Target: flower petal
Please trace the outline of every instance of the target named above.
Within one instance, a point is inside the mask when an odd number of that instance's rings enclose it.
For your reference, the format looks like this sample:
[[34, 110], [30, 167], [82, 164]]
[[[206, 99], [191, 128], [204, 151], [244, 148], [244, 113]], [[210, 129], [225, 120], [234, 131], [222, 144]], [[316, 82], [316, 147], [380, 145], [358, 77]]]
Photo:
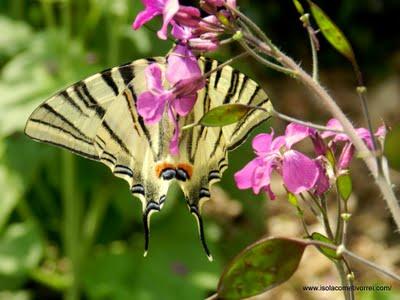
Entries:
[[168, 108], [168, 113], [169, 117], [172, 121], [174, 125], [174, 130], [173, 135], [171, 138], [169, 146], [170, 153], [175, 156], [179, 154], [179, 139], [180, 135], [179, 124], [175, 114], [171, 105]]
[[194, 78], [198, 78], [202, 75], [196, 58], [189, 48], [185, 45], [177, 44], [172, 53], [168, 56], [167, 61], [166, 77], [170, 84], [174, 85], [180, 81], [189, 79]]
[[163, 9], [163, 24], [161, 28], [157, 33], [158, 37], [161, 39], [166, 40], [167, 38], [167, 29], [169, 24], [179, 9], [179, 1], [177, 0], [167, 0]]
[[178, 98], [171, 101], [171, 105], [173, 106], [174, 112], [175, 110], [177, 114], [181, 116], [186, 116], [192, 109], [196, 101], [197, 97], [197, 96], [195, 93], [194, 95], [190, 95], [183, 97]]
[[341, 154], [338, 161], [338, 168], [339, 170], [348, 169], [352, 160], [352, 159], [354, 156], [355, 149], [352, 143], [348, 142], [350, 143], [346, 143], [342, 150]]
[[282, 167], [282, 174], [284, 183], [288, 190], [293, 193], [296, 194], [309, 190], [313, 188], [318, 178], [319, 172], [318, 168], [316, 164], [313, 160], [301, 153], [294, 150], [290, 150], [284, 153]]
[[192, 38], [193, 35], [192, 30], [193, 32], [193, 28], [186, 26], [182, 26], [175, 22], [174, 21], [173, 26], [171, 32], [172, 36], [177, 39], [180, 40], [187, 40], [191, 38]]
[[162, 11], [157, 9], [154, 7], [147, 7], [145, 10], [140, 12], [135, 19], [132, 25], [132, 28], [135, 30], [139, 29], [141, 27], [146, 23], [152, 19], [156, 16], [162, 14]]
[[385, 125], [383, 125], [379, 127], [375, 133], [375, 136], [380, 137], [385, 137], [387, 133], [387, 129]]
[[271, 145], [273, 138], [273, 132], [270, 134], [264, 134], [266, 133], [259, 134], [254, 137], [252, 141], [252, 147], [257, 155], [260, 156], [267, 153], [271, 151]]
[[284, 145], [285, 147], [286, 141], [284, 136], [278, 136], [272, 141], [271, 146], [271, 151], [275, 151], [276, 152], [280, 150]]
[[[326, 127], [330, 128], [331, 129], [339, 130], [343, 130], [343, 128], [339, 121], [336, 119], [332, 118], [327, 122]], [[338, 134], [332, 131], [325, 131], [321, 133], [321, 135], [324, 139], [329, 137], [337, 135]]]
[[329, 177], [328, 177], [323, 159], [322, 160], [322, 156], [320, 159], [316, 158], [316, 163], [319, 171], [318, 178], [316, 182], [314, 187], [316, 196], [317, 195], [321, 195], [325, 193], [330, 187]]
[[311, 128], [295, 123], [290, 123], [286, 128], [285, 133], [286, 147], [289, 149], [296, 143], [301, 141], [302, 140], [315, 133], [315, 130]]
[[246, 166], [239, 171], [234, 174], [234, 178], [236, 183], [236, 186], [240, 189], [247, 189], [252, 187], [253, 185], [253, 179], [255, 171], [258, 168], [259, 164], [260, 164], [258, 158], [251, 160]]
[[270, 183], [271, 175], [273, 171], [276, 166], [276, 159], [272, 157], [272, 158], [266, 161], [255, 170], [253, 180], [253, 192], [258, 195], [261, 190], [270, 190]]
[[165, 90], [164, 89], [162, 85], [162, 71], [160, 67], [157, 64], [153, 63], [146, 67], [145, 71], [145, 75], [147, 84], [148, 91], [149, 90], [156, 94], [157, 93], [161, 93]]
[[151, 92], [147, 91], [139, 95], [137, 101], [137, 109], [138, 113], [142, 116], [145, 122], [149, 124], [153, 124], [159, 121], [163, 114], [166, 102], [168, 98], [167, 95], [160, 95], [162, 96], [152, 94]]

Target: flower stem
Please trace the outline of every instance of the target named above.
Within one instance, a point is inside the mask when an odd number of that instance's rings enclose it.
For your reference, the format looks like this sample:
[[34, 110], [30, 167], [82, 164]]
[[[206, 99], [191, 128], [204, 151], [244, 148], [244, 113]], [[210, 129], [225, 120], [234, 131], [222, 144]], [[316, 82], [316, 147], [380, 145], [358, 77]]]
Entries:
[[[347, 288], [348, 284], [347, 277], [343, 264], [343, 262], [339, 261], [335, 263], [336, 268], [339, 274], [340, 279], [341, 281], [341, 285], [345, 287], [346, 286]], [[353, 299], [350, 294], [348, 289], [344, 287], [343, 292], [344, 296], [346, 300], [351, 300]]]
[[218, 298], [218, 294], [216, 293], [212, 295], [205, 299], [206, 300], [217, 300]]
[[64, 245], [66, 254], [70, 260], [72, 272], [71, 284], [65, 295], [65, 300], [78, 300], [80, 296], [79, 278], [80, 274], [80, 218], [82, 209], [80, 200], [77, 196], [75, 182], [75, 163], [73, 155], [70, 153], [63, 151], [62, 156], [63, 184], [63, 189], [62, 193], [64, 217]]
[[384, 269], [378, 265], [361, 257], [345, 248], [345, 246], [343, 245], [337, 246], [333, 244], [314, 240], [303, 240], [299, 239], [299, 242], [304, 243], [308, 245], [320, 246], [328, 248], [336, 251], [338, 254], [346, 256], [367, 266], [395, 280], [400, 282], [400, 275], [397, 274], [391, 271]]
[[312, 54], [312, 60], [313, 62], [312, 67], [313, 69], [312, 74], [312, 78], [317, 82], [319, 81], [318, 68], [318, 57], [316, 43], [315, 38], [315, 34], [313, 29], [311, 26], [307, 26], [307, 31], [308, 33], [311, 46]]
[[325, 230], [330, 240], [332, 241], [334, 240], [334, 236], [332, 231], [329, 219], [327, 207], [327, 202], [325, 198], [320, 198], [322, 210], [323, 220]]
[[330, 128], [320, 125], [310, 122], [300, 120], [289, 116], [279, 112], [272, 108], [272, 110], [268, 113], [272, 113], [273, 116], [277, 116], [276, 117], [286, 121], [295, 123], [308, 127], [323, 131], [329, 131], [337, 133], [344, 133], [343, 131], [335, 129]]
[[240, 45], [252, 56], [261, 63], [270, 68], [279, 72], [295, 77], [296, 75], [294, 72], [288, 69], [271, 62], [268, 60], [264, 58], [259, 55], [250, 47], [243, 41], [239, 41]]

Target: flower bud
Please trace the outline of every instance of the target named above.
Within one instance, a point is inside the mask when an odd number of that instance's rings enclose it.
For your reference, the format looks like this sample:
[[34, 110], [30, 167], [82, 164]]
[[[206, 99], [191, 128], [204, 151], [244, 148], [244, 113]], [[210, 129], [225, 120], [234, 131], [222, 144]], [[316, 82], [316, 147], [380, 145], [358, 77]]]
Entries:
[[180, 24], [185, 26], [189, 26], [193, 27], [197, 26], [200, 20], [200, 16], [201, 16], [200, 12], [197, 8], [189, 6], [182, 6], [182, 4], [179, 8], [178, 12], [175, 14], [174, 19], [175, 20]]

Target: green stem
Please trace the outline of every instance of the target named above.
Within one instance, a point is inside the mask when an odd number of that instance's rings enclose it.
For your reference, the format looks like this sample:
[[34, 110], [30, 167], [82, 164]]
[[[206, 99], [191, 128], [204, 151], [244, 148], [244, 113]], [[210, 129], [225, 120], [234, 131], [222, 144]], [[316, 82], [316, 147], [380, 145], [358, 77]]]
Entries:
[[119, 56], [119, 38], [120, 26], [119, 19], [116, 17], [112, 15], [111, 14], [108, 18], [108, 24], [107, 28], [108, 32], [108, 64], [113, 66], [114, 65], [118, 64]]
[[260, 39], [264, 41], [270, 48], [270, 51], [274, 53], [276, 49], [276, 47], [264, 32], [249, 18], [244, 14], [234, 7], [230, 6], [226, 3], [225, 6], [239, 16], [242, 21], [252, 30], [258, 35]]
[[327, 202], [325, 198], [324, 197], [320, 198], [320, 199], [322, 206], [323, 224], [324, 222], [325, 229], [328, 236], [331, 241], [334, 240], [334, 236], [332, 231], [328, 215], [327, 204]]
[[22, 19], [24, 14], [24, 7], [23, 0], [14, 0], [12, 1], [11, 2], [11, 15], [14, 16], [15, 19]]
[[40, 0], [44, 16], [45, 21], [48, 28], [52, 29], [56, 26], [55, 21], [53, 10], [52, 3], [51, 1], [44, 0]]
[[319, 81], [318, 66], [318, 57], [316, 44], [314, 31], [312, 27], [311, 26], [307, 26], [307, 31], [308, 33], [311, 46], [312, 54], [312, 59], [313, 63], [312, 68], [313, 68], [312, 75], [313, 79], [317, 82]]
[[63, 27], [64, 27], [66, 44], [68, 45], [68, 41], [70, 40], [72, 31], [71, 12], [71, 5], [70, 0], [65, 0], [64, 2], [64, 6], [62, 15]]
[[388, 270], [384, 269], [378, 265], [365, 259], [350, 251], [343, 245], [337, 246], [333, 244], [314, 240], [309, 240], [295, 239], [297, 240], [301, 243], [303, 243], [307, 245], [312, 245], [318, 247], [325, 247], [336, 251], [338, 255], [343, 255], [361, 263], [395, 280], [400, 282], [400, 276], [393, 272]]
[[[343, 264], [340, 260], [339, 262], [335, 263], [336, 268], [339, 274], [339, 276], [341, 281], [341, 285], [346, 287], [350, 284], [348, 284], [347, 275], [344, 268]], [[345, 289], [347, 288], [343, 289], [344, 296], [346, 300], [352, 300], [351, 295], [347, 289]]]
[[80, 297], [80, 224], [82, 208], [81, 200], [77, 196], [75, 177], [75, 165], [74, 156], [70, 153], [63, 151], [62, 156], [63, 184], [62, 196], [64, 216], [64, 245], [66, 254], [70, 261], [71, 265], [72, 283], [65, 295], [65, 300], [78, 300]]
[[343, 233], [343, 220], [341, 216], [342, 212], [341, 202], [342, 200], [338, 193], [338, 190], [336, 190], [337, 196], [337, 222], [336, 226], [335, 239], [336, 243], [340, 243]]
[[[286, 121], [295, 123], [308, 127], [316, 129], [322, 131], [329, 131], [339, 133], [344, 133], [343, 131], [335, 129], [333, 129], [320, 125], [310, 122], [300, 120], [289, 116], [279, 112], [273, 108], [269, 111], [265, 111], [271, 114], [271, 112], [273, 116], [277, 116], [276, 117]], [[261, 108], [259, 109], [264, 109], [262, 108]]]
[[252, 48], [247, 45], [247, 43], [241, 40], [239, 40], [240, 45], [252, 56], [258, 61], [268, 67], [279, 72], [295, 77], [295, 73], [288, 69], [271, 62], [257, 54]]
[[82, 250], [83, 254], [82, 257], [86, 257], [90, 251], [92, 247], [94, 240], [99, 228], [100, 223], [105, 213], [108, 203], [109, 196], [108, 189], [98, 189], [93, 198], [87, 214], [85, 218], [85, 221], [83, 225]]

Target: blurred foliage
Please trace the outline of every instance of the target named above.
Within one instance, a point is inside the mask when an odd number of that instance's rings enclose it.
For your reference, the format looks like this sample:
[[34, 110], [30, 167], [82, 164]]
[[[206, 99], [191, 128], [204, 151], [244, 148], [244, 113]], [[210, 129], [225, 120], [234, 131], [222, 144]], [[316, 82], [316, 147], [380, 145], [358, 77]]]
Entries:
[[[223, 220], [205, 216], [206, 231], [215, 259], [215, 263], [208, 263], [198, 239], [194, 220], [187, 211], [180, 191], [173, 189], [162, 212], [152, 217], [152, 234], [149, 257], [142, 258], [143, 243], [140, 202], [132, 198], [125, 182], [113, 177], [108, 168], [98, 163], [69, 155], [64, 151], [47, 145], [34, 143], [21, 133], [29, 115], [39, 104], [58, 90], [101, 70], [143, 57], [165, 55], [172, 43], [159, 41], [153, 31], [160, 26], [158, 21], [151, 22], [149, 28], [135, 32], [131, 30], [131, 22], [142, 7], [139, 0], [34, 0], [1, 0], [0, 5], [0, 267], [0, 300], [57, 299], [73, 299], [73, 293], [65, 289], [73, 284], [69, 275], [74, 273], [79, 280], [75, 287], [88, 299], [202, 299], [216, 289], [219, 276], [226, 261], [264, 233], [265, 208], [262, 196], [256, 197], [247, 191], [238, 191], [234, 186], [231, 174], [245, 165], [244, 157], [250, 157], [252, 152], [248, 141], [240, 150], [230, 154], [231, 164], [220, 185], [244, 205], [240, 215], [232, 220]], [[361, 57], [361, 65], [366, 64], [374, 70], [383, 68], [381, 58], [391, 54], [395, 40], [385, 38], [396, 17], [390, 18], [400, 7], [398, 1], [369, 1], [353, 0], [327, 4], [328, 11], [354, 42], [355, 50]], [[308, 45], [291, 1], [244, 1], [238, 1], [245, 11], [280, 44], [297, 57], [304, 55]], [[327, 51], [322, 60], [333, 67], [339, 58]], [[228, 58], [235, 49], [224, 48], [214, 55], [220, 59]], [[254, 64], [238, 64], [244, 72], [255, 73]], [[372, 18], [378, 24], [372, 29], [367, 26]]]

